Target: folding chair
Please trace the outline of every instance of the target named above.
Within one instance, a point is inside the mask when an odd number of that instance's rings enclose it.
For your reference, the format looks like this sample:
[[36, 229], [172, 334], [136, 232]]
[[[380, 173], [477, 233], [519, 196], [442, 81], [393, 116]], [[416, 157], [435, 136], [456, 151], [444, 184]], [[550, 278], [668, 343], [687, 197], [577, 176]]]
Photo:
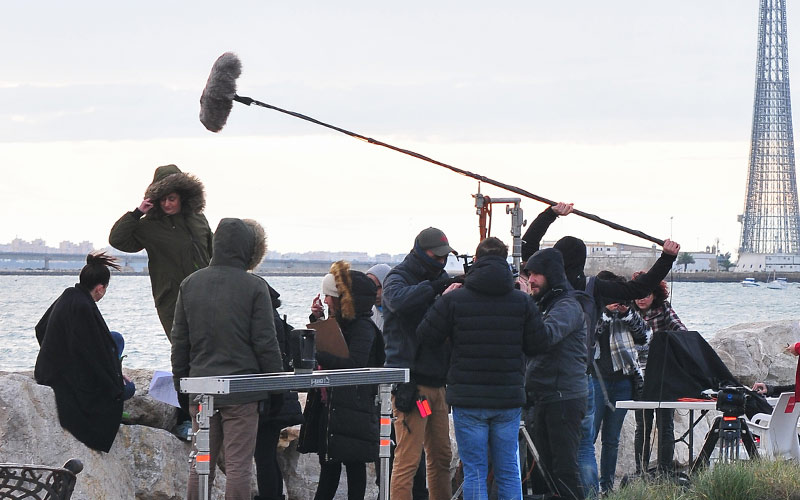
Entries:
[[794, 393], [787, 392], [781, 394], [771, 415], [762, 413], [755, 414], [747, 423], [752, 433], [760, 436], [759, 450], [762, 456], [774, 459], [778, 458], [800, 460], [800, 444], [798, 440], [798, 419], [800, 419], [800, 401], [796, 401]]

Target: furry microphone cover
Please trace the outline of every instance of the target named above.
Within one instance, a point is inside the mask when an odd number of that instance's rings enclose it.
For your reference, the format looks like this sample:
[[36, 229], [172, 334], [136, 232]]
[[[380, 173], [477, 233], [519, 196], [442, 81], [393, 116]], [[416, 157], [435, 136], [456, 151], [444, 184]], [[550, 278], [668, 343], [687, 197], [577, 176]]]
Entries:
[[225, 125], [232, 108], [232, 102], [236, 94], [236, 80], [241, 74], [241, 63], [237, 55], [231, 52], [226, 52], [215, 61], [200, 99], [200, 112], [199, 117], [202, 124], [211, 132], [219, 132]]

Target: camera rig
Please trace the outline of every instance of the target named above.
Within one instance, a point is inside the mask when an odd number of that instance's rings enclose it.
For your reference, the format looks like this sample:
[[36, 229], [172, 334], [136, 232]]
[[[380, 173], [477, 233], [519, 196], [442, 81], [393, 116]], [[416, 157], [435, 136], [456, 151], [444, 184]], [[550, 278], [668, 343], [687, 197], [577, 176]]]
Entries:
[[[511, 234], [513, 239], [512, 248], [512, 271], [515, 277], [519, 274], [522, 264], [521, 260], [522, 234], [522, 228], [528, 223], [523, 217], [523, 211], [520, 206], [521, 198], [491, 198], [480, 193], [480, 182], [477, 194], [471, 195], [475, 200], [476, 213], [479, 218], [479, 230], [480, 242], [491, 235], [492, 213], [492, 206], [495, 204], [505, 204], [505, 214], [511, 214]], [[459, 255], [458, 258], [463, 260], [465, 274], [471, 265], [471, 257], [467, 255]]]

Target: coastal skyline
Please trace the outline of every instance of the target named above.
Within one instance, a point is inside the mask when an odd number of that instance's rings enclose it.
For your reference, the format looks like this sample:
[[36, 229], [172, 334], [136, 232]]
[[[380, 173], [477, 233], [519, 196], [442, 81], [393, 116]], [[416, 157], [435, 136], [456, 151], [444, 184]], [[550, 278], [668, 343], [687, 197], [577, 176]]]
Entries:
[[[199, 98], [213, 61], [226, 50], [238, 53], [244, 66], [238, 93], [295, 111], [556, 200], [573, 201], [577, 208], [661, 238], [673, 237], [689, 252], [719, 243], [720, 251], [736, 253], [744, 200], [754, 87], [758, 3], [746, 0], [694, 2], [681, 0], [665, 4], [624, 1], [557, 4], [519, 1], [493, 5], [476, 2], [405, 3], [402, 7], [351, 1], [349, 8], [313, 1], [299, 6], [274, 2], [247, 2], [223, 12], [209, 2], [163, 4], [145, 1], [133, 7], [91, 1], [72, 6], [53, 1], [12, 3], [4, 9], [0, 39], [9, 50], [0, 80], [0, 153], [3, 181], [0, 185], [0, 239], [88, 240], [101, 249], [115, 220], [139, 204], [156, 166], [171, 163], [198, 176], [206, 185], [206, 214], [213, 229], [221, 217], [252, 217], [266, 226], [271, 250], [283, 253], [322, 250], [396, 254], [408, 251], [418, 231], [431, 225], [444, 229], [458, 252], [472, 252], [479, 239], [474, 204], [477, 181], [272, 111], [236, 104], [222, 133], [208, 133], [198, 121]], [[571, 215], [553, 225], [548, 241], [570, 233], [589, 241], [649, 243]], [[787, 4], [790, 67], [799, 67], [794, 41], [800, 34], [800, 11]], [[510, 217], [496, 209], [492, 233], [510, 244]], [[531, 222], [545, 205], [523, 198], [525, 218]], [[517, 196], [483, 184], [482, 194], [500, 198]]]

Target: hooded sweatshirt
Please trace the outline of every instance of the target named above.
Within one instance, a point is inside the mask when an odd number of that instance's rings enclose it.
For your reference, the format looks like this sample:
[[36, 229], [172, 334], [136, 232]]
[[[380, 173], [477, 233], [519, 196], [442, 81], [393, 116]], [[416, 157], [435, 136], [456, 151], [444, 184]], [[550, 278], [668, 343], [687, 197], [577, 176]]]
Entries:
[[[193, 175], [181, 172], [175, 164], [156, 168], [153, 183], [146, 189], [145, 196], [153, 202], [153, 208], [145, 215], [137, 209], [126, 213], [114, 224], [109, 235], [109, 243], [119, 251], [134, 253], [146, 249], [148, 256], [148, 271], [151, 281], [152, 293], [162, 326], [166, 334], [170, 337], [176, 300], [180, 283], [191, 273], [207, 266], [212, 254], [212, 234], [206, 218], [202, 213], [205, 203], [203, 184]], [[177, 215], [166, 215], [160, 207], [159, 200], [172, 192], [178, 192], [181, 196], [182, 209]]]
[[534, 401], [543, 403], [581, 398], [585, 398], [588, 393], [587, 380], [585, 374], [587, 363], [587, 351], [585, 343], [586, 327], [582, 306], [568, 292], [572, 289], [565, 276], [563, 260], [560, 251], [553, 249], [546, 249], [536, 252], [528, 261], [525, 268], [533, 273], [543, 274], [547, 280], [548, 289], [535, 298], [543, 315], [545, 328], [552, 343], [548, 349], [529, 358], [526, 370], [526, 387], [529, 397]]
[[[282, 360], [275, 329], [273, 312], [267, 283], [260, 277], [247, 271], [257, 265], [264, 252], [263, 238], [257, 238], [253, 228], [243, 220], [227, 218], [220, 221], [214, 237], [214, 255], [209, 266], [191, 275], [182, 282], [177, 302], [172, 339], [172, 364], [175, 388], [179, 389], [179, 378], [184, 377], [236, 375], [277, 372], [282, 371]], [[260, 393], [242, 393], [215, 398], [215, 404], [221, 406], [244, 403], [264, 399]]]

